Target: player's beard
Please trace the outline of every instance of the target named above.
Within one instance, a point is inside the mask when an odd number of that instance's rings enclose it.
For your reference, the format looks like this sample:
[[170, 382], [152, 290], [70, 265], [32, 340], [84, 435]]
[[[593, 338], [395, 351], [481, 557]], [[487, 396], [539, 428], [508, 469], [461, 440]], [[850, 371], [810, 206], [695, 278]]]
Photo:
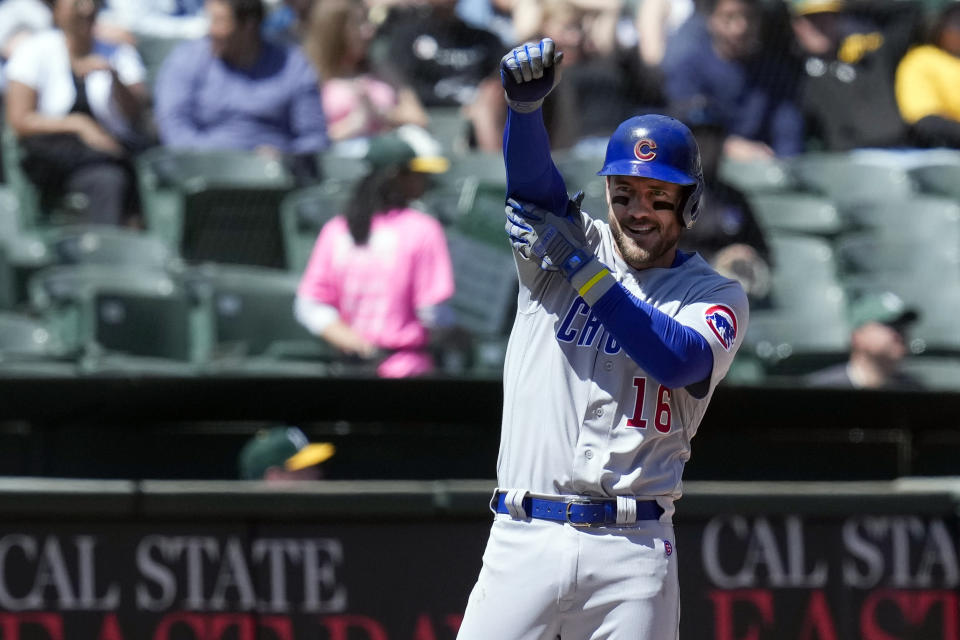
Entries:
[[636, 269], [644, 269], [653, 266], [670, 266], [656, 264], [664, 255], [676, 248], [679, 239], [680, 231], [679, 226], [667, 228], [658, 223], [657, 229], [649, 235], [653, 243], [646, 246], [639, 244], [635, 238], [624, 231], [617, 219], [611, 213], [610, 218], [610, 226], [614, 241], [620, 255], [628, 265]]

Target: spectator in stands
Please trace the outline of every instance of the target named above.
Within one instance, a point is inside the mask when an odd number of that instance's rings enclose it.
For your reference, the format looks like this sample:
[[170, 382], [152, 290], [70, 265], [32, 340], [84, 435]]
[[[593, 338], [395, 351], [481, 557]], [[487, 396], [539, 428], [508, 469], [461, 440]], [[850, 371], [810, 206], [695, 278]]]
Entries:
[[[764, 48], [761, 36], [762, 17], [760, 0], [706, 0], [702, 16], [695, 17], [670, 40], [662, 65], [667, 97], [674, 111], [684, 111], [703, 105], [719, 113], [729, 134], [724, 144], [724, 156], [738, 160], [766, 159], [775, 156], [791, 156], [804, 150], [803, 118], [797, 101], [795, 75], [782, 54]], [[704, 19], [707, 37], [695, 26]]]
[[[0, 5], [0, 70], [8, 61], [16, 47], [35, 32], [49, 28], [53, 25], [52, 3], [45, 0], [4, 0]], [[5, 86], [5, 78], [0, 74], [0, 90]]]
[[381, 77], [413, 88], [421, 102], [428, 110], [435, 107], [459, 107], [471, 125], [473, 145], [482, 149], [497, 148], [501, 133], [498, 115], [505, 108], [499, 79], [494, 73], [504, 52], [503, 45], [496, 34], [469, 25], [455, 13], [456, 0], [431, 0], [421, 3], [393, 6], [379, 28], [373, 45], [379, 53], [374, 59], [375, 69]]
[[522, 5], [530, 3], [521, 3], [514, 0], [458, 0], [456, 8], [457, 14], [466, 22], [474, 27], [496, 33], [504, 46], [510, 46], [519, 40], [515, 26], [514, 12]]
[[696, 110], [676, 115], [693, 131], [700, 148], [704, 179], [704, 192], [701, 199], [702, 212], [693, 228], [684, 231], [679, 248], [687, 251], [696, 251], [721, 274], [739, 281], [754, 305], [766, 301], [771, 285], [771, 251], [764, 231], [757, 220], [749, 201], [743, 192], [723, 180], [718, 171], [727, 133], [718, 116], [707, 110]]
[[208, 37], [182, 43], [167, 56], [158, 74], [155, 85], [155, 114], [159, 134], [163, 145], [181, 149], [225, 149], [252, 150], [290, 160], [296, 175], [309, 177], [317, 173], [316, 154], [327, 147], [328, 140], [316, 72], [300, 50], [265, 41], [260, 30], [265, 8], [260, 0], [207, 0], [210, 27]]
[[238, 457], [239, 475], [242, 480], [261, 480], [271, 483], [283, 483], [295, 481], [314, 480], [322, 479], [324, 474], [322, 465], [335, 454], [335, 446], [329, 442], [310, 443], [303, 431], [295, 426], [278, 426], [258, 431], [243, 447]]
[[851, 305], [851, 324], [853, 328], [851, 335], [849, 361], [809, 374], [807, 381], [809, 386], [824, 386], [859, 389], [918, 389], [923, 387], [919, 381], [897, 369], [908, 352], [905, 336], [909, 326], [920, 317], [916, 310], [908, 307], [901, 298], [891, 292], [864, 295]]
[[424, 193], [428, 174], [446, 171], [449, 162], [438, 155], [438, 148], [426, 149], [433, 139], [416, 137], [411, 130], [402, 130], [372, 139], [366, 158], [373, 169], [357, 184], [345, 213], [329, 221], [321, 230], [298, 290], [294, 314], [308, 330], [331, 343], [346, 355], [369, 359], [385, 357], [376, 369], [380, 377], [405, 377], [429, 373], [435, 367], [430, 353], [431, 331], [442, 333], [453, 326], [451, 310], [443, 304], [454, 294], [452, 267], [443, 229], [437, 220], [409, 205]]
[[109, 45], [94, 38], [94, 25], [99, 6], [96, 0], [57, 0], [54, 7], [55, 29], [37, 32], [17, 47], [7, 66], [6, 119], [23, 149], [22, 169], [43, 193], [79, 192], [87, 197], [86, 217], [89, 222], [119, 224], [130, 221], [137, 211], [136, 193], [131, 154], [144, 145], [139, 126], [148, 100], [144, 67], [135, 49], [128, 45]]
[[636, 8], [634, 21], [641, 58], [646, 65], [652, 68], [659, 67], [664, 57], [668, 40], [671, 35], [675, 33], [684, 22], [692, 16], [695, 8], [693, 0], [640, 0]]
[[192, 39], [201, 37], [207, 32], [208, 24], [203, 8], [203, 0], [106, 0], [104, 10], [100, 13], [98, 30], [114, 34], [113, 39], [124, 38], [135, 44], [142, 38]]
[[923, 147], [943, 147], [960, 148], [960, 3], [946, 5], [939, 13], [927, 42], [910, 50], [898, 65], [896, 76], [896, 97], [903, 119], [911, 126], [912, 139], [915, 145]]
[[428, 116], [417, 95], [409, 85], [393, 85], [371, 73], [368, 67], [368, 48], [376, 27], [368, 19], [362, 3], [358, 0], [324, 0], [316, 4], [310, 20], [309, 34], [304, 43], [304, 50], [316, 67], [322, 80], [322, 101], [330, 140], [335, 142], [378, 135], [402, 125], [428, 126]]
[[912, 42], [922, 15], [922, 6], [911, 0], [880, 0], [860, 3], [837, 0], [791, 0], [792, 27], [802, 60], [802, 103], [808, 126], [809, 143], [812, 148], [830, 151], [845, 151], [858, 148], [902, 146], [908, 144], [907, 127], [897, 106], [894, 89], [895, 69]]
[[318, 3], [313, 0], [283, 0], [274, 4], [273, 8], [267, 13], [262, 26], [262, 32], [265, 38], [274, 42], [290, 46], [303, 45], [309, 28], [311, 12]]
[[[563, 54], [562, 70], [564, 81], [553, 90], [544, 103], [543, 114], [553, 148], [588, 155], [603, 155], [610, 132], [620, 123], [631, 115], [659, 109], [665, 105], [658, 74], [644, 65], [636, 48], [619, 46], [615, 32], [621, 9], [619, 0], [594, 2], [581, 0], [541, 0], [535, 4], [538, 23], [535, 31], [523, 41], [536, 41], [549, 36]], [[498, 152], [502, 146], [502, 138], [499, 134], [485, 150]], [[502, 132], [506, 119], [506, 112], [502, 105], [498, 113], [498, 132]], [[498, 88], [498, 97], [502, 104], [502, 87]]]

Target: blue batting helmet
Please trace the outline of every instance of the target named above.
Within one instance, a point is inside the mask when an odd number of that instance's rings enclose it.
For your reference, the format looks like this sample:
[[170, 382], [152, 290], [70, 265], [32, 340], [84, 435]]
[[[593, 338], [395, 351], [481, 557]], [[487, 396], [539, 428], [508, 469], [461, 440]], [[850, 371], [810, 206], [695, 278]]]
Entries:
[[687, 228], [692, 227], [699, 214], [699, 206], [703, 188], [703, 176], [699, 148], [692, 133], [686, 125], [672, 117], [656, 114], [647, 114], [629, 118], [619, 125], [609, 140], [603, 166], [597, 176], [620, 175], [651, 178], [688, 187], [678, 213], [682, 224]]

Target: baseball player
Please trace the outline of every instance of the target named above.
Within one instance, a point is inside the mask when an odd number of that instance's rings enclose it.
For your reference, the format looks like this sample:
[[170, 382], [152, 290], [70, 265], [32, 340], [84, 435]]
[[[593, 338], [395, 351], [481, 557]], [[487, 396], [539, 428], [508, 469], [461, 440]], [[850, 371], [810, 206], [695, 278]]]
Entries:
[[458, 640], [496, 640], [676, 639], [679, 620], [676, 548], [672, 525], [673, 501], [681, 496], [681, 476], [695, 434], [716, 385], [722, 379], [742, 341], [748, 318], [747, 298], [739, 284], [716, 274], [699, 255], [678, 251], [678, 238], [697, 218], [703, 184], [697, 144], [684, 124], [662, 115], [642, 115], [625, 120], [612, 134], [601, 171], [607, 183], [607, 222], [595, 221], [568, 198], [564, 182], [552, 161], [540, 106], [559, 78], [560, 55], [549, 38], [515, 48], [502, 59], [500, 70], [509, 110], [504, 139], [508, 197], [506, 228], [514, 247], [520, 286], [517, 312], [505, 359], [502, 437], [498, 461], [498, 487], [490, 504], [495, 515], [479, 578], [469, 598]]

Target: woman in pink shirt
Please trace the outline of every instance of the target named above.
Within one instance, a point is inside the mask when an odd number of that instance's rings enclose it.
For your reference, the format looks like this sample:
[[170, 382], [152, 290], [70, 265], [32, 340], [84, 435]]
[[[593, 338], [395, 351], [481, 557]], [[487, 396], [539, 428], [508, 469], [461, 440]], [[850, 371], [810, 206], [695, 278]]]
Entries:
[[311, 17], [310, 28], [304, 43], [304, 49], [316, 68], [321, 79], [322, 101], [329, 135], [334, 142], [380, 134], [402, 125], [428, 126], [428, 115], [412, 88], [391, 84], [367, 71], [367, 53], [375, 29], [366, 16], [363, 3], [355, 0], [326, 0], [315, 4]]
[[389, 355], [376, 368], [380, 377], [404, 377], [431, 373], [434, 365], [428, 349], [431, 330], [452, 327], [452, 311], [444, 304], [454, 293], [453, 273], [443, 228], [436, 219], [408, 205], [423, 193], [429, 173], [445, 172], [448, 163], [443, 157], [418, 155], [411, 144], [396, 133], [372, 139], [367, 157], [373, 170], [359, 182], [344, 214], [331, 219], [321, 230], [299, 287], [295, 309], [296, 317], [304, 326], [348, 355], [371, 358], [385, 352]]

